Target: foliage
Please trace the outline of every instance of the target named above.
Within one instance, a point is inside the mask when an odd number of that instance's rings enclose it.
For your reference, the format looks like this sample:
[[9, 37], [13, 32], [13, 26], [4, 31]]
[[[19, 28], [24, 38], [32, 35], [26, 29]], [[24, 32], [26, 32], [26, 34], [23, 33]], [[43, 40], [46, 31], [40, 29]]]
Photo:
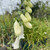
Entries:
[[46, 1], [45, 3], [41, 1], [38, 1], [37, 3], [36, 1], [34, 5], [33, 3], [34, 7], [32, 9], [33, 11], [31, 15], [33, 15], [33, 16], [38, 18], [39, 17], [47, 17], [47, 19], [50, 14], [50, 6], [48, 6], [48, 3], [50, 2]]
[[34, 44], [37, 44], [38, 47], [41, 43], [44, 44], [46, 43], [48, 37], [47, 34], [48, 36], [50, 32], [49, 29], [50, 31], [49, 27], [50, 29], [49, 22], [47, 22], [44, 18], [44, 21], [37, 18], [33, 18], [31, 22], [33, 26], [33, 28], [29, 30], [29, 29], [25, 27], [25, 37], [27, 41], [29, 44], [30, 47], [31, 43], [34, 47]]
[[[7, 43], [11, 41], [12, 43], [13, 41], [12, 42], [14, 34], [13, 27], [13, 19], [11, 15], [9, 14], [6, 15], [5, 13], [4, 17], [2, 14], [0, 17], [0, 27], [1, 25], [0, 30], [0, 42], [2, 45], [2, 47], [5, 43], [7, 46]], [[10, 41], [10, 39], [11, 39], [11, 40]], [[3, 43], [4, 43], [4, 44], [3, 45]]]

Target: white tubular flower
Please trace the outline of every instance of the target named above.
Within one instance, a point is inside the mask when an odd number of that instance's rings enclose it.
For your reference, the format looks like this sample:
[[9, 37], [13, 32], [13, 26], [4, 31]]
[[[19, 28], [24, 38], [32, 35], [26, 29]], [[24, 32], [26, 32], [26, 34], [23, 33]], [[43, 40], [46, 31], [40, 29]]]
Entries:
[[22, 14], [21, 13], [20, 18], [21, 18], [23, 22], [28, 22], [27, 18]]
[[32, 9], [28, 6], [26, 8], [27, 12], [32, 13]]
[[32, 24], [28, 22], [23, 24], [25, 25], [25, 26], [30, 29], [32, 28]]
[[14, 49], [18, 49], [19, 47], [19, 43], [21, 38], [24, 38], [24, 29], [22, 24], [21, 26], [21, 33], [16, 39], [14, 43], [12, 43], [13, 50]]
[[27, 21], [31, 21], [31, 17], [27, 11], [25, 14], [25, 17], [29, 20]]
[[24, 29], [22, 24], [21, 27], [21, 34], [19, 35], [19, 39], [24, 38]]
[[15, 20], [14, 27], [14, 31], [16, 36], [19, 36], [17, 35], [21, 34], [21, 28], [18, 22], [16, 21]]
[[29, 0], [27, 5], [32, 8], [33, 6], [33, 5]]
[[18, 49], [19, 47], [19, 43], [20, 41], [18, 36], [13, 44], [12, 42], [12, 45], [13, 49]]

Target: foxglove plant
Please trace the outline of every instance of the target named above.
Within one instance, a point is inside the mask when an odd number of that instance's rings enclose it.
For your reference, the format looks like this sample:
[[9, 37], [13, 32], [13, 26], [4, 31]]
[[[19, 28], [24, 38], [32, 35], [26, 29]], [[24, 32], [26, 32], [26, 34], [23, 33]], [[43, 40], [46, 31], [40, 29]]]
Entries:
[[[32, 24], [29, 22], [31, 21], [31, 17], [29, 13], [32, 13], [32, 8], [31, 10], [32, 6], [32, 2], [31, 4], [30, 0], [26, 1], [27, 0], [23, 1], [24, 5], [28, 4], [27, 5], [25, 9], [26, 11], [23, 15], [23, 11], [20, 15], [20, 18], [23, 22], [26, 27], [30, 29], [32, 28]], [[17, 20], [16, 20], [14, 24], [14, 30], [15, 34], [17, 37], [15, 41], [12, 45], [12, 46], [14, 49], [18, 49], [19, 47], [19, 43], [21, 38], [24, 38], [24, 30], [22, 29], [24, 29], [22, 24], [20, 27], [20, 25]]]

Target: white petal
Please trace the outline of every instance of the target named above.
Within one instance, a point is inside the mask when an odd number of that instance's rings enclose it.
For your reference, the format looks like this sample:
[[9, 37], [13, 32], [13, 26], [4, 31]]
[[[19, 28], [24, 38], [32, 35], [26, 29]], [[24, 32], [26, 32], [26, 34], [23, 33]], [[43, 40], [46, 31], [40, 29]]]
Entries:
[[12, 45], [13, 49], [18, 49], [19, 47], [19, 40], [20, 42], [19, 37], [17, 37], [15, 41]]
[[22, 24], [21, 27], [21, 34], [19, 35], [19, 39], [24, 38], [24, 29]]
[[21, 34], [21, 28], [17, 20], [16, 20], [14, 24], [14, 31], [16, 36], [19, 36], [17, 35]]

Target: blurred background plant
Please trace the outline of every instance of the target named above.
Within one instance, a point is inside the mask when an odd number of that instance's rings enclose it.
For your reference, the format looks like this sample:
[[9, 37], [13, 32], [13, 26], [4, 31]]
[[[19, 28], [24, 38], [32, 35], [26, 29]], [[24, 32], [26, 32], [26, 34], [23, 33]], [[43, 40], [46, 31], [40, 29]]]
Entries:
[[[32, 18], [31, 22], [33, 27], [32, 29], [28, 29], [28, 28], [24, 26], [24, 35], [25, 39], [21, 39], [20, 42], [20, 49], [18, 50], [22, 49], [23, 50], [48, 50], [46, 49], [50, 50], [50, 44], [49, 46], [50, 42], [50, 7], [48, 6], [48, 2], [44, 3], [40, 1], [39, 1], [37, 2], [36, 2], [33, 4], [32, 13], [30, 14]], [[12, 11], [12, 14], [10, 14], [10, 13], [6, 11], [7, 12], [3, 15], [0, 15], [0, 47], [6, 46], [9, 50], [12, 50], [12, 46], [11, 45], [14, 41], [16, 37], [15, 38], [13, 27], [14, 21], [17, 20], [21, 22], [22, 23], [22, 21], [20, 21], [19, 14], [20, 16], [21, 12], [25, 13], [25, 8], [24, 10], [25, 7], [23, 3], [22, 5], [23, 1], [24, 0], [21, 0], [21, 4], [20, 5], [18, 4], [20, 6], [19, 10], [18, 8]]]

